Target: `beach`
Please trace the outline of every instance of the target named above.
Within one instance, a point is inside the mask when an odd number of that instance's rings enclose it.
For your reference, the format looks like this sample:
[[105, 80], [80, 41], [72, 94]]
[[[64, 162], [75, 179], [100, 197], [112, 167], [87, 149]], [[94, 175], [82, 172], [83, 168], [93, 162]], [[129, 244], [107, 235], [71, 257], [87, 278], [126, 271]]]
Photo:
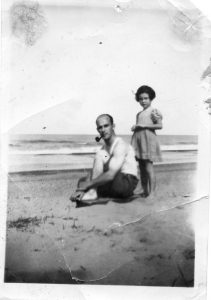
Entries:
[[[10, 173], [36, 171], [71, 170], [83, 170], [92, 168], [94, 156], [97, 150], [102, 147], [102, 143], [96, 143], [95, 139], [95, 135], [46, 135], [44, 134], [40, 135], [30, 135], [10, 136], [10, 141], [8, 149], [8, 164], [7, 166]], [[163, 163], [195, 162], [197, 159], [197, 136], [181, 135], [176, 136], [172, 135], [160, 135], [159, 138], [161, 145]], [[121, 136], [126, 142], [130, 143], [131, 137], [130, 135], [123, 135]]]
[[127, 203], [122, 203], [110, 198], [107, 204], [96, 205], [78, 208], [68, 199], [76, 187], [78, 179], [89, 172], [89, 168], [82, 170], [57, 170], [22, 172], [10, 173], [8, 179], [7, 237], [6, 250], [5, 281], [10, 282], [85, 284], [132, 285], [190, 287], [194, 285], [194, 263], [195, 251], [194, 230], [192, 222], [192, 217], [195, 203], [193, 203], [195, 190], [196, 163], [191, 162], [187, 163], [168, 163], [155, 166], [157, 181], [157, 188], [155, 197], [142, 198], [138, 195], [140, 186], [136, 189], [137, 196]]

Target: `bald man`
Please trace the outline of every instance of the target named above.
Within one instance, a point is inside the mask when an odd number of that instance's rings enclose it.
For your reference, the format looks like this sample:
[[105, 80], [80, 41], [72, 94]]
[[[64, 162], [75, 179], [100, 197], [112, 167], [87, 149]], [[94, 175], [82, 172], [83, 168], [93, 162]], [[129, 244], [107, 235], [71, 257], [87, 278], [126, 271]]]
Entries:
[[131, 196], [138, 183], [137, 174], [137, 165], [134, 152], [132, 146], [127, 143], [121, 138], [116, 136], [114, 129], [115, 127], [112, 116], [107, 114], [99, 115], [96, 120], [97, 130], [104, 142], [104, 144], [100, 150], [96, 154], [93, 167], [92, 178], [90, 181], [84, 183], [83, 188], [78, 190], [86, 193], [79, 199], [86, 200], [95, 199], [99, 197], [103, 197], [126, 198]]

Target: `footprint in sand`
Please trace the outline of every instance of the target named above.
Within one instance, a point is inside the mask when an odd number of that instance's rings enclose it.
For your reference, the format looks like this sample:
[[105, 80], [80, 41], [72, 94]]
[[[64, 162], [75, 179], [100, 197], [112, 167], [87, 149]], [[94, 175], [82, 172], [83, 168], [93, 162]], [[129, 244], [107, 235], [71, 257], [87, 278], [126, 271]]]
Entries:
[[164, 259], [166, 257], [162, 254], [158, 254], [157, 257], [161, 259]]
[[149, 238], [144, 237], [140, 239], [139, 242], [145, 244], [147, 244], [149, 246], [155, 244], [155, 242], [152, 242], [154, 241], [147, 239]]
[[63, 241], [63, 237], [59, 237], [54, 240], [60, 241]]
[[194, 249], [185, 249], [183, 252], [184, 257], [188, 260], [190, 259], [194, 259], [195, 257], [195, 253]]
[[35, 249], [32, 251], [37, 252], [41, 252], [41, 249]]
[[176, 208], [180, 210], [184, 209], [184, 206], [177, 206]]
[[141, 243], [145, 243], [149, 240], [148, 239], [144, 237], [145, 238], [142, 238], [138, 241]]
[[73, 220], [73, 217], [64, 217], [61, 219], [69, 221], [67, 220]]
[[114, 242], [112, 242], [110, 246], [111, 248], [112, 246], [112, 248], [116, 246], [116, 243]]
[[126, 250], [129, 252], [136, 252], [137, 249], [133, 248], [134, 247], [130, 247]]
[[162, 254], [156, 254], [158, 255], [151, 254], [153, 255], [149, 255], [149, 256], [145, 258], [145, 260], [150, 261], [157, 258], [162, 259], [164, 259], [166, 257]]

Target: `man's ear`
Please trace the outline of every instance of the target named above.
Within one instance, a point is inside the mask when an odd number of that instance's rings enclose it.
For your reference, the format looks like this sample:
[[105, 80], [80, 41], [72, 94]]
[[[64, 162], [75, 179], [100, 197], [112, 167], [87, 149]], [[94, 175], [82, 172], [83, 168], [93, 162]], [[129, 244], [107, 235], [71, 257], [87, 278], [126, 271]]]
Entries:
[[114, 123], [112, 126], [114, 130], [116, 126], [116, 125]]

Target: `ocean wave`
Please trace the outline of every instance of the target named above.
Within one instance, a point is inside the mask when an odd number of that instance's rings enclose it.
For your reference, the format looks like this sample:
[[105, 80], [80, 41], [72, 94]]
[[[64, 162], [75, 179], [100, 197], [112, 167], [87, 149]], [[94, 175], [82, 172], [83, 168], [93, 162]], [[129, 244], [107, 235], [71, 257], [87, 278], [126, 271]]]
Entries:
[[[96, 152], [101, 146], [97, 145], [99, 146], [90, 146], [69, 148], [51, 149], [47, 149], [27, 150], [29, 149], [21, 150], [16, 150], [13, 148], [10, 149], [9, 153], [15, 155], [64, 155], [87, 154], [91, 154], [96, 153]], [[179, 144], [175, 145], [162, 145], [161, 148], [162, 151], [180, 151], [178, 152], [185, 151], [196, 151], [198, 150], [198, 146], [194, 144], [184, 145]]]
[[77, 141], [79, 142], [73, 141], [57, 141], [43, 140], [29, 141], [23, 140], [20, 142], [16, 141], [18, 142], [9, 143], [9, 147], [14, 148], [23, 148], [23, 151], [27, 150], [31, 150], [46, 149], [46, 148], [51, 149], [59, 149], [63, 148], [62, 145], [67, 146], [65, 147], [69, 146], [72, 148], [76, 148], [82, 146], [95, 146], [96, 144], [96, 142], [83, 142]]
[[12, 144], [11, 142], [9, 145], [9, 147], [21, 147], [21, 145], [17, 143]]
[[177, 144], [173, 145], [161, 145], [161, 150], [164, 151], [197, 151], [198, 149], [198, 145], [196, 144]]
[[[57, 141], [59, 140], [42, 139], [38, 139], [36, 140], [20, 140], [22, 141], [18, 140], [17, 143], [18, 145], [18, 143], [23, 144], [31, 144], [46, 143], [53, 143], [58, 144], [65, 143], [63, 144], [67, 143], [71, 144], [75, 143], [75, 141], [67, 140], [61, 140]], [[13, 144], [17, 142], [16, 141], [14, 142], [13, 140]]]
[[96, 153], [96, 151], [101, 147], [97, 146], [94, 146], [96, 147], [87, 147], [69, 148], [52, 149], [26, 150], [15, 150], [11, 149], [9, 152], [10, 154], [21, 155], [61, 155], [80, 154], [89, 154]]

